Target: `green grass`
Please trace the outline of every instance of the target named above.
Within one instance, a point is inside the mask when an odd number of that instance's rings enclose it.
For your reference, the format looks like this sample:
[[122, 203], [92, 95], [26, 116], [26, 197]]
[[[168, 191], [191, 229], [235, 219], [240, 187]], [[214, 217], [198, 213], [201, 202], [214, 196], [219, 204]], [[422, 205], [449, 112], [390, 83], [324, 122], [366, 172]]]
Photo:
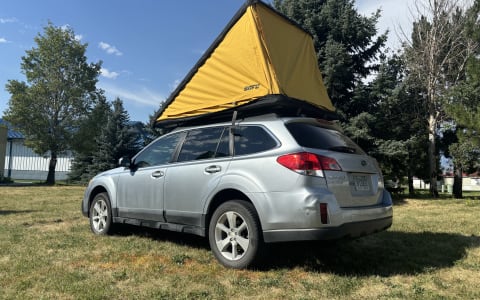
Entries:
[[205, 240], [196, 236], [124, 226], [117, 235], [106, 237], [93, 236], [88, 226], [88, 220], [80, 214], [80, 203], [83, 193], [83, 187], [59, 186], [31, 186], [27, 187], [0, 187], [0, 299], [222, 299], [239, 298], [272, 299], [470, 299], [480, 298], [480, 204], [475, 195], [465, 200], [404, 199], [396, 201], [393, 227], [385, 232], [355, 240], [332, 243], [292, 243], [276, 244], [270, 248], [264, 265], [258, 270], [230, 270], [219, 265], [213, 257]]

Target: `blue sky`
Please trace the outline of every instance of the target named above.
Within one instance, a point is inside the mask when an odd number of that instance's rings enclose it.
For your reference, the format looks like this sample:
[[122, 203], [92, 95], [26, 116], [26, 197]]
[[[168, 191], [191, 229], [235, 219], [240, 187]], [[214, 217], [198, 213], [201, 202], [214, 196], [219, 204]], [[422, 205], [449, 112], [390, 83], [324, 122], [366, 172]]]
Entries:
[[[82, 43], [88, 43], [86, 56], [89, 62], [103, 61], [98, 87], [106, 91], [108, 101], [120, 96], [132, 120], [146, 122], [149, 115], [153, 113], [192, 67], [222, 30], [235, 13], [243, 4], [245, 0], [183, 0], [171, 1], [149, 0], [117, 0], [113, 1], [89, 0], [17, 0], [3, 1], [0, 11], [0, 118], [7, 107], [10, 96], [5, 90], [5, 85], [9, 79], [25, 80], [20, 68], [21, 57], [25, 55], [25, 51], [35, 47], [34, 39], [50, 21], [56, 26], [70, 26]], [[383, 16], [378, 25], [380, 31], [390, 29], [389, 45], [394, 48], [398, 46], [397, 32], [400, 25], [408, 29], [408, 1], [390, 0], [357, 0], [356, 4], [360, 13], [368, 15], [379, 7], [383, 9]]]

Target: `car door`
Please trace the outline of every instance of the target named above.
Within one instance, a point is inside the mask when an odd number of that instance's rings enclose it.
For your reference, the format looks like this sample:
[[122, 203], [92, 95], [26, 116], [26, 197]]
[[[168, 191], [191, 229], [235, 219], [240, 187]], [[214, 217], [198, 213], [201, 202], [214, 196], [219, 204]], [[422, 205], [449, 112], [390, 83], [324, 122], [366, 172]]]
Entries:
[[203, 128], [190, 130], [187, 135], [178, 156], [177, 162], [168, 168], [165, 180], [165, 213], [167, 222], [199, 226], [201, 225], [201, 219], [205, 202], [208, 197], [212, 193], [227, 169], [231, 159], [229, 153], [228, 138], [229, 134], [227, 129], [222, 126], [217, 127]]
[[183, 133], [174, 133], [160, 138], [153, 142], [142, 151], [133, 159], [131, 168], [126, 168], [119, 176], [117, 186], [118, 207], [119, 217], [165, 222], [163, 214], [164, 210], [164, 186], [166, 170], [174, 155], [180, 140], [182, 139]]

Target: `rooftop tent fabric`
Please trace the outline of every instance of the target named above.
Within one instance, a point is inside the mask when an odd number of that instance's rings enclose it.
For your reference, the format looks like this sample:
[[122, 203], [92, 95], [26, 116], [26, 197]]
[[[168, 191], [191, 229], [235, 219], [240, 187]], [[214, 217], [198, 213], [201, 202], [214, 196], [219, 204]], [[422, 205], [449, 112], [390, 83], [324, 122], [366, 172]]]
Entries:
[[281, 95], [305, 102], [320, 109], [333, 112], [334, 108], [327, 94], [317, 63], [312, 37], [288, 19], [260, 1], [249, 1], [244, 5], [215, 42], [166, 101], [162, 109], [156, 117], [157, 125], [165, 121], [180, 120], [197, 116], [206, 115], [243, 106], [269, 95]]

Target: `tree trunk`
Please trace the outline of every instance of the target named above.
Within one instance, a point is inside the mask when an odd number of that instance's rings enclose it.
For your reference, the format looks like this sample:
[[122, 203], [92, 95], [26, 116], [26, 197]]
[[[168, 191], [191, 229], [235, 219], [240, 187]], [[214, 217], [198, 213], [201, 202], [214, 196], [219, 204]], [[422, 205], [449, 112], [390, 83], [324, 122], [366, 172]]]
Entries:
[[57, 153], [53, 151], [52, 150], [49, 164], [49, 168], [47, 177], [46, 184], [50, 185], [54, 185], [55, 183], [55, 170], [57, 162]]
[[462, 190], [463, 188], [462, 186], [463, 176], [462, 174], [463, 172], [461, 167], [457, 168], [456, 166], [454, 174], [453, 193], [454, 198], [459, 199], [463, 198]]
[[410, 196], [414, 195], [414, 194], [413, 177], [410, 170], [409, 169], [407, 174], [408, 188], [408, 192]]
[[437, 163], [436, 156], [435, 137], [435, 133], [437, 122], [435, 117], [433, 113], [431, 113], [429, 119], [429, 123], [428, 146], [429, 165], [430, 185], [430, 193], [433, 198], [438, 198], [439, 194], [438, 195], [437, 182]]

